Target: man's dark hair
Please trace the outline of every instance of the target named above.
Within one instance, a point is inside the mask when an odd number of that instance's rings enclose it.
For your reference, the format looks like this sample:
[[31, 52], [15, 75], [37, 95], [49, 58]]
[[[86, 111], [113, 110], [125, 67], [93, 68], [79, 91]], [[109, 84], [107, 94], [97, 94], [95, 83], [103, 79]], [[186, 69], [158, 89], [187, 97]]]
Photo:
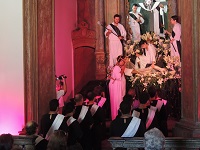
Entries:
[[132, 8], [134, 6], [138, 7], [138, 4], [133, 4]]
[[140, 93], [139, 94], [139, 100], [141, 104], [145, 104], [149, 99], [149, 95], [148, 92], [144, 91]]
[[123, 55], [119, 55], [117, 58], [117, 62], [119, 62], [125, 58]]
[[84, 97], [80, 94], [76, 94], [74, 98], [75, 103], [76, 102], [80, 102], [83, 98]]
[[3, 150], [11, 150], [12, 146], [13, 146], [14, 140], [11, 134], [2, 134], [0, 137], [0, 149]]
[[72, 102], [69, 102], [65, 103], [65, 104], [62, 110], [62, 113], [65, 117], [65, 115], [70, 113], [73, 112], [73, 111], [75, 108], [74, 104]]
[[38, 125], [35, 121], [31, 121], [27, 123], [25, 127], [26, 133], [26, 135], [31, 135], [35, 134], [38, 127]]
[[94, 100], [95, 95], [94, 94], [93, 92], [88, 92], [87, 97], [88, 100], [90, 101]]
[[122, 114], [129, 114], [131, 110], [131, 106], [129, 102], [125, 100], [126, 101], [123, 100], [120, 104], [120, 109]]
[[120, 18], [122, 17], [118, 14], [116, 14], [115, 13], [114, 18], [119, 17]]
[[149, 96], [152, 98], [155, 97], [157, 91], [155, 87], [154, 86], [150, 86], [148, 89]]
[[124, 99], [122, 100], [128, 102], [131, 106], [133, 102], [133, 99], [131, 95], [126, 94], [123, 98]]
[[57, 99], [52, 99], [49, 103], [50, 112], [51, 111], [56, 111], [57, 107], [58, 109], [59, 104]]
[[178, 22], [178, 16], [176, 15], [170, 17], [172, 18], [172, 19]]
[[140, 48], [142, 46], [140, 45], [147, 44], [147, 41], [145, 40], [141, 40], [139, 43]]
[[103, 91], [103, 87], [101, 86], [96, 86], [93, 91], [93, 92], [95, 95], [96, 96], [101, 96], [101, 95]]

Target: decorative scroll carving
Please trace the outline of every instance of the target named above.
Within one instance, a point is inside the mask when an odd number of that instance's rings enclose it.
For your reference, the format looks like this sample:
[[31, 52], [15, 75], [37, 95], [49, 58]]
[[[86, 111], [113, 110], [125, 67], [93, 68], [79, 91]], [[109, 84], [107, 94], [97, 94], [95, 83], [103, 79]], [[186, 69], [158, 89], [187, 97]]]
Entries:
[[82, 21], [78, 26], [79, 28], [73, 31], [72, 32], [72, 40], [74, 49], [75, 49], [79, 47], [90, 47], [95, 48], [96, 46], [96, 40], [95, 31], [91, 30], [88, 29], [89, 25], [84, 21]]
[[103, 52], [100, 52], [96, 53], [96, 73], [99, 74], [104, 74], [105, 76], [105, 54]]

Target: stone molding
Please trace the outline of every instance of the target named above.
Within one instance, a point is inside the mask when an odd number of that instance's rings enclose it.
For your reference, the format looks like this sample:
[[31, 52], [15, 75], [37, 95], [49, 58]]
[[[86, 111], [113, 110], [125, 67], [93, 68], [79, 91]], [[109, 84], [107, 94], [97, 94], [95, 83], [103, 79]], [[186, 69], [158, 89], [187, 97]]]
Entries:
[[96, 38], [95, 31], [89, 29], [88, 27], [89, 27], [88, 23], [87, 23], [84, 21], [83, 21], [78, 25], [78, 29], [77, 29], [73, 31], [72, 32], [72, 36], [73, 48], [75, 49], [81, 47], [88, 47], [95, 48], [96, 46]]

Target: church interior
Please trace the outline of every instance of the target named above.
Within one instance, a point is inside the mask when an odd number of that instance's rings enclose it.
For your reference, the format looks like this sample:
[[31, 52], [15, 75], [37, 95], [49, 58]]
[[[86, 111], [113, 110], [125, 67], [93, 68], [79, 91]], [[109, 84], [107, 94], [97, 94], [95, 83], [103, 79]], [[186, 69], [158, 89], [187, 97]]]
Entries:
[[[0, 57], [1, 63], [0, 83], [2, 88], [0, 94], [1, 109], [0, 122], [0, 134], [9, 133], [17, 136], [28, 121], [33, 120], [39, 124], [43, 114], [49, 111], [48, 105], [50, 100], [56, 98], [56, 93], [55, 89], [56, 85], [55, 78], [62, 75], [66, 76], [67, 91], [64, 97], [64, 102], [68, 102], [79, 92], [84, 93], [99, 85], [103, 86], [109, 101], [108, 83], [107, 77], [109, 57], [109, 50], [108, 41], [104, 34], [107, 25], [113, 22], [113, 16], [118, 13], [121, 17], [121, 23], [129, 34], [130, 30], [128, 22], [128, 14], [131, 8], [134, 3], [142, 3], [147, 0], [43, 0], [9, 0], [0, 2], [2, 23], [0, 26], [1, 34], [0, 43], [1, 53]], [[152, 4], [158, 2], [167, 6], [167, 13], [165, 14], [165, 27], [168, 31], [172, 31], [172, 27], [170, 24], [170, 16], [177, 15], [182, 28], [181, 33], [181, 77], [174, 79], [173, 83], [165, 87], [165, 99], [167, 98], [169, 102], [169, 110], [168, 125], [170, 129], [169, 133], [169, 137], [200, 138], [200, 82], [199, 78], [200, 74], [200, 63], [199, 59], [200, 41], [200, 21], [199, 17], [200, 13], [200, 0], [151, 0]], [[152, 31], [152, 11], [149, 11], [150, 16], [146, 17], [148, 23], [143, 26], [143, 33]], [[109, 126], [111, 121], [110, 115], [109, 102], [107, 100], [106, 111], [106, 125]], [[104, 145], [107, 150], [112, 149], [107, 136]], [[131, 39], [128, 33], [127, 38]]]

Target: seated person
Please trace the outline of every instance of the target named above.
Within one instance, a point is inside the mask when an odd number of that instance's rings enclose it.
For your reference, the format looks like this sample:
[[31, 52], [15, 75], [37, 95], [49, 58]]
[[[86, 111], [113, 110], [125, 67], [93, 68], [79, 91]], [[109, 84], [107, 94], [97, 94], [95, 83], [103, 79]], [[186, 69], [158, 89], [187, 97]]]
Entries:
[[54, 132], [50, 137], [49, 141], [48, 146], [47, 145], [48, 150], [68, 150], [67, 145], [67, 135], [64, 131], [60, 130], [55, 130]]
[[128, 93], [127, 94], [131, 96], [133, 101], [132, 104], [131, 104], [133, 109], [135, 109], [139, 107], [140, 103], [141, 102], [137, 99], [136, 98], [136, 94], [135, 89], [131, 87], [128, 91]]
[[166, 107], [163, 101], [161, 100], [163, 99], [157, 99], [157, 91], [155, 87], [154, 86], [151, 86], [148, 88], [148, 92], [150, 96], [150, 100], [149, 98], [150, 105], [157, 108], [158, 121], [159, 125], [158, 129], [160, 129], [165, 136], [169, 136], [168, 135], [167, 120], [168, 116], [166, 111]]
[[0, 137], [0, 150], [11, 150], [13, 146], [14, 140], [11, 134], [2, 134]]
[[132, 117], [131, 114], [131, 107], [129, 102], [123, 100], [120, 104], [121, 117], [117, 117], [111, 122], [110, 129], [110, 136], [123, 137], [143, 137], [146, 130], [145, 126], [141, 120], [142, 119], [140, 119], [136, 117]]
[[52, 99], [49, 103], [49, 107], [50, 111], [46, 114], [43, 115], [41, 119], [40, 126], [39, 134], [43, 136], [43, 138], [47, 139], [48, 141], [50, 136], [52, 134], [54, 130], [62, 130], [66, 132], [67, 132], [67, 129], [66, 120], [64, 116], [60, 114], [58, 114], [59, 108], [59, 104], [57, 99]]
[[33, 121], [29, 121], [26, 125], [25, 127], [26, 133], [26, 135], [34, 135], [38, 137], [35, 139], [35, 150], [46, 150], [47, 148], [48, 141], [42, 137], [38, 135], [38, 125], [37, 123]]
[[149, 98], [150, 98], [148, 93], [145, 91], [144, 91], [139, 94], [140, 106], [133, 111], [132, 116], [135, 116], [140, 118], [146, 125], [146, 129], [148, 130], [155, 127], [159, 128], [158, 117], [158, 113], [156, 107], [150, 106], [148, 102]]
[[104, 104], [106, 100], [105, 96], [105, 92], [103, 90], [102, 86], [96, 86], [93, 91], [93, 92], [95, 95], [95, 100], [96, 98], [95, 102], [98, 106], [103, 107]]
[[105, 130], [105, 117], [103, 109], [99, 106], [95, 104], [95, 96], [93, 92], [88, 92], [87, 97], [87, 98], [89, 101], [88, 105], [89, 107], [89, 111], [90, 111], [93, 118], [94, 123], [93, 124], [92, 129], [91, 127], [92, 141], [92, 145], [93, 149], [97, 150], [101, 150], [101, 142], [104, 136]]
[[69, 102], [64, 105], [62, 114], [65, 116], [66, 120], [66, 122], [65, 122], [68, 128], [68, 138], [67, 143], [68, 147], [78, 144], [81, 145], [79, 144], [81, 139], [83, 135], [83, 133], [80, 126], [78, 121], [73, 117], [75, 109], [75, 107], [73, 103], [71, 102]]
[[80, 94], [76, 94], [74, 100], [76, 104], [75, 107], [75, 111], [73, 117], [78, 121], [83, 132], [83, 137], [81, 139], [81, 144], [84, 150], [90, 150], [91, 148], [91, 128], [93, 124], [93, 119], [88, 106], [83, 105], [83, 96]]

